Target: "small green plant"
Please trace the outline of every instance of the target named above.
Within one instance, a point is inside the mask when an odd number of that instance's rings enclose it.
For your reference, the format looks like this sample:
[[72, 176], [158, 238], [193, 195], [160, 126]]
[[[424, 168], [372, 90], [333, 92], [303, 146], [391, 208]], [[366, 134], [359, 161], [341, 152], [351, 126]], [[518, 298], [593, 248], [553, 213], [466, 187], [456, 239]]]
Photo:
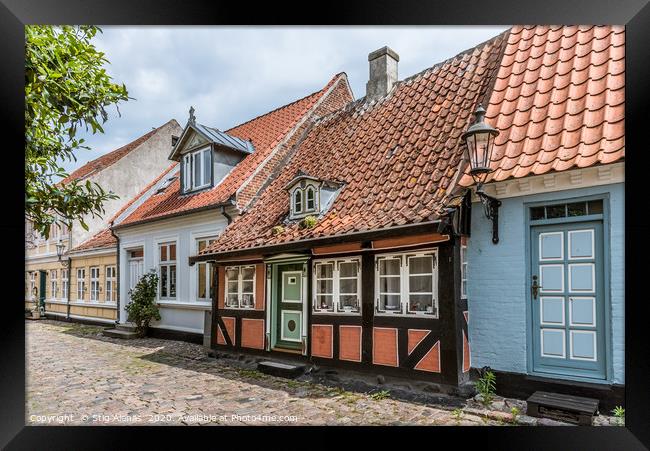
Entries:
[[485, 370], [481, 378], [479, 378], [476, 384], [476, 389], [480, 394], [482, 398], [482, 402], [484, 406], [488, 407], [491, 403], [494, 397], [496, 390], [496, 377], [494, 373], [490, 370]]
[[452, 415], [457, 422], [458, 424], [462, 420], [464, 413], [462, 409], [461, 408], [457, 408], [452, 411]]
[[520, 414], [520, 409], [515, 406], [514, 406], [510, 409], [511, 417], [512, 415], [511, 422], [516, 424]]
[[625, 424], [625, 409], [621, 406], [616, 406], [612, 411], [612, 412], [615, 417], [617, 425], [622, 426], [626, 425]]
[[140, 337], [145, 335], [151, 321], [161, 319], [159, 309], [155, 301], [157, 296], [158, 279], [158, 275], [153, 271], [143, 275], [135, 286], [129, 292], [130, 301], [125, 307], [128, 314], [128, 320], [134, 323], [136, 327], [136, 331]]
[[384, 400], [385, 399], [390, 398], [390, 392], [387, 390], [380, 390], [382, 391], [375, 392], [371, 394], [370, 393], [370, 398], [376, 401]]
[[284, 227], [280, 225], [279, 225], [272, 227], [272, 234], [274, 235], [278, 235], [284, 232]]
[[308, 215], [300, 222], [299, 226], [303, 229], [307, 228], [308, 229], [315, 227], [318, 221], [316, 217], [312, 215]]

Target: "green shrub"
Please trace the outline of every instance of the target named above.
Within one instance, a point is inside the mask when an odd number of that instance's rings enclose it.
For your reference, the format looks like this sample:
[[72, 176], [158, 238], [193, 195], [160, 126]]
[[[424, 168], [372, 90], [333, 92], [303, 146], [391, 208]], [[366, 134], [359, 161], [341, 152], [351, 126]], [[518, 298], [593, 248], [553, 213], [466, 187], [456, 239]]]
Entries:
[[511, 423], [517, 423], [518, 417], [519, 419], [520, 411], [518, 407], [514, 406], [510, 409], [510, 412], [512, 417], [511, 421], [513, 422]]
[[157, 296], [158, 276], [153, 270], [142, 276], [134, 288], [129, 291], [130, 302], [126, 304], [125, 308], [128, 314], [128, 320], [134, 323], [136, 327], [136, 331], [140, 337], [145, 335], [151, 321], [161, 319], [158, 306], [155, 301]]
[[384, 400], [385, 399], [390, 398], [390, 392], [387, 390], [381, 390], [370, 394], [370, 398], [376, 401]]
[[494, 395], [496, 391], [496, 377], [494, 373], [490, 370], [486, 370], [481, 378], [479, 378], [476, 384], [476, 389], [480, 394], [482, 398], [482, 402], [486, 407], [490, 405], [493, 399]]
[[621, 406], [616, 406], [612, 411], [616, 419], [616, 423], [620, 426], [624, 426], [625, 424], [625, 409]]
[[308, 215], [300, 222], [299, 226], [304, 229], [305, 228], [310, 229], [316, 226], [316, 225], [318, 221], [316, 217], [312, 215]]
[[277, 225], [272, 228], [272, 234], [274, 235], [278, 235], [284, 232], [285, 228], [281, 225]]

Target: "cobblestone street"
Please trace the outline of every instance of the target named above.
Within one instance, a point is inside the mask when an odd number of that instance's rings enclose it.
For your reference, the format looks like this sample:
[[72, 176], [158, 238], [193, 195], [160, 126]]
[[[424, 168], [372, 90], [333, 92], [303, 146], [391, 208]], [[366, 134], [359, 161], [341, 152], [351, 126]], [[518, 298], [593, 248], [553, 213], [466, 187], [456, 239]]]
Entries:
[[289, 380], [266, 375], [250, 369], [243, 369], [219, 359], [210, 358], [202, 346], [183, 342], [148, 338], [129, 341], [103, 337], [99, 327], [49, 321], [28, 321], [26, 325], [27, 377], [27, 425], [102, 425], [201, 424], [224, 425], [268, 424], [297, 425], [405, 425], [501, 425], [509, 423], [509, 414], [487, 417], [478, 412], [458, 411], [361, 393], [356, 393], [312, 383]]

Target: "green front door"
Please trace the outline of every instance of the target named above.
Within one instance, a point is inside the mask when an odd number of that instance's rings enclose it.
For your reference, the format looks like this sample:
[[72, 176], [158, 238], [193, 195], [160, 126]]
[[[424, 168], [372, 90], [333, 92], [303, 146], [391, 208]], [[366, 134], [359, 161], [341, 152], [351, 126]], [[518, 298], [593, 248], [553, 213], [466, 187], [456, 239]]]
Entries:
[[276, 289], [277, 308], [276, 311], [276, 341], [275, 346], [279, 348], [295, 349], [301, 350], [302, 344], [303, 300], [304, 302], [302, 273], [303, 263], [297, 264], [284, 264], [278, 265]]

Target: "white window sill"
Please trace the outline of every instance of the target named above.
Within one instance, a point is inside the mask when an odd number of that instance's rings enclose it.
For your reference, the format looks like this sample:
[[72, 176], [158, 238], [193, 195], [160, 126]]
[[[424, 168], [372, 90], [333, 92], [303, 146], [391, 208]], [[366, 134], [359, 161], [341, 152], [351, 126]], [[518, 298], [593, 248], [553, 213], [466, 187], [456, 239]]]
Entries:
[[[235, 307], [225, 306], [221, 309], [224, 310], [231, 310], [248, 311], [252, 311], [257, 310], [253, 307]], [[257, 309], [260, 310], [262, 309]]]
[[336, 315], [338, 316], [343, 315], [356, 316], [360, 316], [362, 312], [350, 311], [333, 311], [335, 312], [327, 311], [315, 311], [317, 310], [311, 312], [315, 315]]
[[71, 300], [70, 305], [75, 306], [81, 306], [94, 307], [105, 308], [116, 309], [118, 305], [114, 302], [109, 302], [87, 301], [72, 301]]
[[211, 310], [212, 304], [208, 302], [191, 302], [183, 301], [161, 300], [156, 301], [159, 306], [167, 308], [189, 309], [192, 310]]
[[437, 319], [439, 319], [439, 316], [432, 313], [399, 313], [383, 312], [379, 312], [375, 311], [374, 316], [391, 317], [414, 318]]
[[67, 304], [67, 302], [65, 299], [53, 298], [49, 298], [51, 299], [47, 299], [44, 301], [48, 303], [59, 304]]

